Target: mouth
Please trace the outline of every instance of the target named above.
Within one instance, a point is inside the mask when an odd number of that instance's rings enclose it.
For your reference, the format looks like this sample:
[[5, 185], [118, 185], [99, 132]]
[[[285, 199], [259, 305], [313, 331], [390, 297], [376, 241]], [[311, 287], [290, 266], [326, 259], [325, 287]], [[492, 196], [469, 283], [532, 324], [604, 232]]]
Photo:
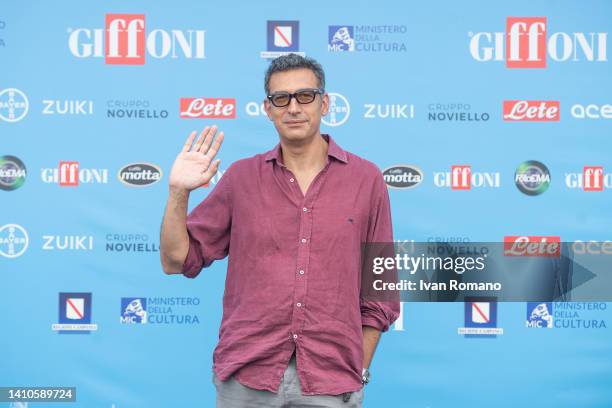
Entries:
[[301, 121], [285, 121], [284, 124], [289, 127], [297, 127], [301, 126], [306, 123], [308, 122], [304, 120], [299, 120]]

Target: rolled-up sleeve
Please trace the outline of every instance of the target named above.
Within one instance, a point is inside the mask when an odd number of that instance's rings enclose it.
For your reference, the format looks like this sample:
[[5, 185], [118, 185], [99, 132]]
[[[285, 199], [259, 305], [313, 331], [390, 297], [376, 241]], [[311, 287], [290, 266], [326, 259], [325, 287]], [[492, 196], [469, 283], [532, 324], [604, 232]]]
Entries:
[[[382, 177], [382, 173], [379, 171], [372, 190], [372, 203], [369, 222], [367, 238], [366, 242], [373, 243], [393, 243], [393, 235], [390, 202], [386, 185]], [[382, 332], [387, 331], [392, 323], [400, 316], [400, 301], [399, 294], [396, 295], [392, 295], [391, 300], [379, 301], [360, 299], [360, 305], [362, 326], [370, 326]]]
[[211, 265], [214, 260], [222, 259], [227, 256], [229, 248], [232, 215], [231, 184], [231, 166], [220, 179], [208, 196], [197, 206], [190, 213], [187, 218], [187, 229], [189, 237], [189, 250], [182, 268], [183, 275], [190, 278], [195, 278], [203, 268]]

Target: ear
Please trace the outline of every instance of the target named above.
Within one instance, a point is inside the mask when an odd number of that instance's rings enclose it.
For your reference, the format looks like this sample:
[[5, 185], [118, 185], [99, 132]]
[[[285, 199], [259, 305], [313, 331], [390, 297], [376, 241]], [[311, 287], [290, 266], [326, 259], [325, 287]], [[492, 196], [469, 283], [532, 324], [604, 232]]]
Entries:
[[273, 121], [272, 112], [272, 106], [270, 102], [267, 98], [265, 98], [263, 104], [264, 104], [264, 108], [268, 117], [269, 121]]
[[327, 114], [329, 110], [329, 96], [326, 91], [326, 93], [322, 95], [322, 99], [321, 114], [323, 116], [327, 115]]

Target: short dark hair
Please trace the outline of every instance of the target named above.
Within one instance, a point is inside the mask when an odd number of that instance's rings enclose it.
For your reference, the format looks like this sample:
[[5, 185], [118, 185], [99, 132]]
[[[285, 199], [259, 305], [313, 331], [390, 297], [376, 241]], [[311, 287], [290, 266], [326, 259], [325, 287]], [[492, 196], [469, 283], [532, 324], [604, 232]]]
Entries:
[[304, 57], [293, 53], [280, 56], [271, 62], [265, 74], [265, 84], [264, 84], [266, 95], [269, 95], [269, 84], [270, 78], [273, 73], [305, 68], [312, 70], [318, 81], [318, 86], [321, 90], [325, 88], [325, 74], [321, 64], [316, 61], [314, 58]]

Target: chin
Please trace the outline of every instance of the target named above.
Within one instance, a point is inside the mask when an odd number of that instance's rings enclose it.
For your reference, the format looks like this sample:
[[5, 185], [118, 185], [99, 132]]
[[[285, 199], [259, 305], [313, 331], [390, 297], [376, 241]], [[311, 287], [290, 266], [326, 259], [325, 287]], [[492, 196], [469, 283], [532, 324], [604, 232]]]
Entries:
[[292, 140], [303, 140], [307, 139], [311, 136], [308, 131], [308, 129], [302, 128], [286, 128], [288, 129], [283, 129], [282, 135], [286, 138]]

